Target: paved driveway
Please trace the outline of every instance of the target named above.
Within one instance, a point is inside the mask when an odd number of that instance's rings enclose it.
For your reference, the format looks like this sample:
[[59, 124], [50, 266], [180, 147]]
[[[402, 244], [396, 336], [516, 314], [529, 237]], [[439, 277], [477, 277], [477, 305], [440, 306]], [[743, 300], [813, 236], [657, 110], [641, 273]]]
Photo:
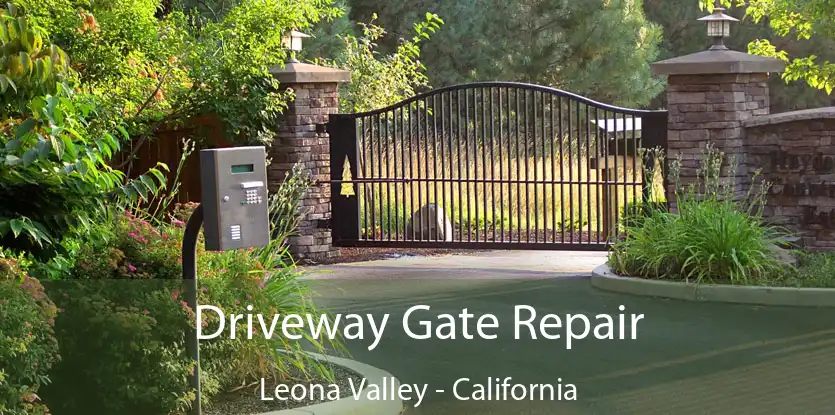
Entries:
[[[310, 269], [319, 304], [341, 313], [391, 314], [389, 325], [376, 350], [367, 351], [370, 340], [347, 343], [353, 357], [391, 372], [404, 383], [429, 384], [429, 391], [420, 406], [408, 409], [409, 415], [507, 414], [831, 414], [835, 409], [835, 310], [692, 303], [605, 293], [591, 288], [585, 276], [605, 259], [598, 253], [491, 252], [470, 256], [431, 258], [408, 258]], [[596, 340], [592, 337], [574, 342], [568, 351], [564, 339], [514, 339], [514, 308], [518, 305], [532, 306], [539, 314], [618, 314], [621, 304], [628, 313], [644, 314], [636, 339]], [[500, 321], [496, 339], [417, 340], [406, 337], [401, 325], [405, 310], [418, 303], [432, 307], [418, 316], [437, 325], [439, 313], [458, 314], [464, 307], [477, 316], [489, 312]], [[574, 384], [577, 390], [577, 401], [460, 401], [451, 394], [452, 384], [463, 376], [482, 383], [491, 378], [511, 377], [515, 383], [560, 385]]]

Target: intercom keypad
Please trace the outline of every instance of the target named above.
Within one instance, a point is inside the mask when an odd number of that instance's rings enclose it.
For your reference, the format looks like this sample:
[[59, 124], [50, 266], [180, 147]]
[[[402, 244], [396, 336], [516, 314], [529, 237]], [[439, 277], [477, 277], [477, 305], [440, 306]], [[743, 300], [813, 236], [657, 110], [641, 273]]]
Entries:
[[204, 230], [207, 250], [224, 250], [268, 245], [270, 237], [269, 232], [268, 203], [266, 180], [266, 153], [264, 147], [234, 147], [201, 151], [201, 165], [202, 201], [204, 208]]

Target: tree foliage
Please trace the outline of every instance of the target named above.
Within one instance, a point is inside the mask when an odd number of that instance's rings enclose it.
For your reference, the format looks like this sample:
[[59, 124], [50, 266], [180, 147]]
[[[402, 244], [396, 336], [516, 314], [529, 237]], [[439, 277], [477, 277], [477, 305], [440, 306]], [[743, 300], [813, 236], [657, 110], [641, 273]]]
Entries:
[[250, 142], [267, 143], [273, 139], [273, 127], [288, 97], [269, 73], [269, 66], [283, 64], [285, 52], [281, 45], [281, 36], [292, 28], [303, 29], [318, 21], [335, 17], [339, 10], [331, 6], [332, 0], [259, 0], [176, 2], [169, 8], [160, 0], [102, 0], [93, 2], [84, 0], [19, 0], [29, 9], [37, 11], [48, 31], [54, 34], [55, 42], [71, 56], [84, 89], [100, 101], [102, 117], [125, 120], [132, 136], [146, 138], [153, 135], [160, 127], [181, 125], [198, 115], [213, 114], [219, 117], [224, 128], [224, 137], [230, 140], [244, 139]]
[[339, 67], [351, 71], [351, 81], [342, 91], [340, 102], [342, 112], [362, 112], [384, 107], [399, 102], [416, 94], [416, 90], [423, 87], [429, 87], [429, 79], [426, 74], [426, 68], [420, 60], [421, 46], [443, 25], [443, 20], [431, 13], [425, 13], [424, 20], [413, 24], [414, 35], [410, 40], [401, 39], [394, 53], [381, 56], [377, 49], [377, 43], [385, 34], [385, 29], [374, 24], [377, 15], [373, 14], [370, 23], [359, 23], [362, 33], [359, 37], [349, 34], [341, 36], [344, 42], [344, 50], [339, 58], [331, 60], [323, 60], [323, 64]]
[[571, 2], [560, 0], [524, 0], [509, 2], [494, 0], [465, 0], [453, 2], [411, 1], [398, 0], [386, 2], [384, 8], [377, 0], [353, 0], [351, 17], [365, 16], [380, 8], [379, 24], [389, 29], [390, 36], [382, 41], [383, 50], [395, 50], [398, 40], [411, 30], [403, 23], [416, 21], [427, 10], [440, 16], [448, 23], [423, 48], [422, 61], [431, 69], [429, 77], [432, 84], [441, 86], [471, 81], [505, 80], [539, 83], [590, 96], [596, 99], [631, 106], [645, 104], [663, 88], [661, 81], [651, 76], [648, 64], [655, 58], [660, 37], [660, 28], [647, 21], [641, 8], [641, 1], [622, 0]]
[[49, 258], [61, 250], [60, 242], [66, 234], [88, 228], [93, 218], [105, 212], [107, 205], [140, 199], [147, 200], [164, 186], [163, 164], [134, 180], [125, 180], [124, 174], [112, 168], [109, 163], [114, 153], [120, 150], [121, 139], [112, 133], [126, 134], [120, 125], [91, 122], [98, 116], [94, 98], [75, 91], [72, 86], [78, 75], [66, 65], [66, 54], [51, 42], [46, 32], [37, 21], [11, 5], [2, 14], [5, 27], [0, 46], [0, 62], [5, 63], [0, 82], [8, 86], [1, 91], [3, 106], [0, 111], [0, 194], [5, 195], [0, 201], [0, 246]]
[[[756, 23], [766, 20], [777, 36], [791, 37], [797, 40], [808, 41], [816, 37], [835, 40], [835, 20], [832, 0], [719, 0], [717, 4], [727, 7], [734, 6], [745, 9], [745, 16]], [[827, 59], [820, 59], [814, 52], [804, 56], [794, 56], [768, 39], [756, 39], [748, 44], [749, 53], [780, 59], [788, 63], [782, 78], [788, 82], [800, 80], [807, 82], [811, 87], [822, 90], [830, 95], [835, 88], [835, 63]], [[713, 0], [699, 0], [699, 7], [711, 12], [715, 4]]]
[[[705, 50], [711, 45], [710, 38], [706, 36], [705, 23], [697, 20], [707, 14], [692, 0], [644, 0], [644, 9], [648, 19], [660, 25], [663, 30], [663, 39], [660, 45], [659, 60], [685, 55]], [[835, 39], [814, 37], [807, 41], [776, 35], [765, 20], [758, 23], [746, 21], [731, 26], [731, 36], [724, 41], [733, 50], [746, 50], [749, 43], [757, 39], [768, 39], [780, 49], [788, 52], [790, 56], [803, 56], [815, 53], [821, 59], [835, 59]], [[812, 108], [831, 105], [831, 100], [824, 91], [809, 87], [805, 82], [784, 82], [778, 77], [773, 77], [769, 80], [771, 108], [773, 112]], [[650, 107], [664, 107], [666, 100], [665, 94], [658, 94]], [[741, 9], [731, 9], [724, 13], [743, 19], [745, 11]]]

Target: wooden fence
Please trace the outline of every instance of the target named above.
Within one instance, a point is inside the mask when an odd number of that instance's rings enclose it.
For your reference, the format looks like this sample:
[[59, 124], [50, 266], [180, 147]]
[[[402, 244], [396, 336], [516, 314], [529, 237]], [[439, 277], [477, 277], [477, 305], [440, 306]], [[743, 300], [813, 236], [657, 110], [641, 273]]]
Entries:
[[199, 142], [195, 150], [186, 160], [180, 173], [180, 188], [177, 198], [177, 202], [198, 202], [201, 198], [199, 152], [200, 148], [216, 148], [229, 147], [234, 145], [222, 139], [222, 130], [219, 120], [215, 117], [209, 116], [197, 117], [187, 126], [182, 128], [159, 131], [152, 138], [145, 140], [136, 139], [119, 154], [113, 158], [113, 165], [126, 174], [129, 178], [135, 178], [161, 162], [166, 164], [170, 170], [167, 177], [169, 191], [174, 184], [179, 163], [183, 153], [184, 140], [198, 136], [208, 137], [206, 141]]

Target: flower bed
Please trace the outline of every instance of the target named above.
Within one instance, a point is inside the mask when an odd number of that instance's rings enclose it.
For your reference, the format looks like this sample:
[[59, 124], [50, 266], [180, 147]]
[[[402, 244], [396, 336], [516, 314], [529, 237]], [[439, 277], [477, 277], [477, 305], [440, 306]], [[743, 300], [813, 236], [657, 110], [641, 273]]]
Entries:
[[708, 146], [700, 169], [699, 182], [683, 186], [679, 184], [677, 172], [681, 165], [679, 160], [672, 162], [672, 178], [676, 185], [676, 209], [672, 211], [658, 204], [627, 212], [621, 226], [621, 236], [614, 244], [608, 261], [613, 272], [619, 275], [646, 279], [680, 281], [690, 283], [710, 283], [755, 286], [800, 287], [835, 287], [835, 254], [809, 253], [791, 249], [791, 233], [764, 221], [761, 212], [770, 185], [759, 181], [757, 172], [752, 179], [751, 191], [740, 198], [733, 186], [737, 179], [735, 162], [725, 159], [723, 154]]

